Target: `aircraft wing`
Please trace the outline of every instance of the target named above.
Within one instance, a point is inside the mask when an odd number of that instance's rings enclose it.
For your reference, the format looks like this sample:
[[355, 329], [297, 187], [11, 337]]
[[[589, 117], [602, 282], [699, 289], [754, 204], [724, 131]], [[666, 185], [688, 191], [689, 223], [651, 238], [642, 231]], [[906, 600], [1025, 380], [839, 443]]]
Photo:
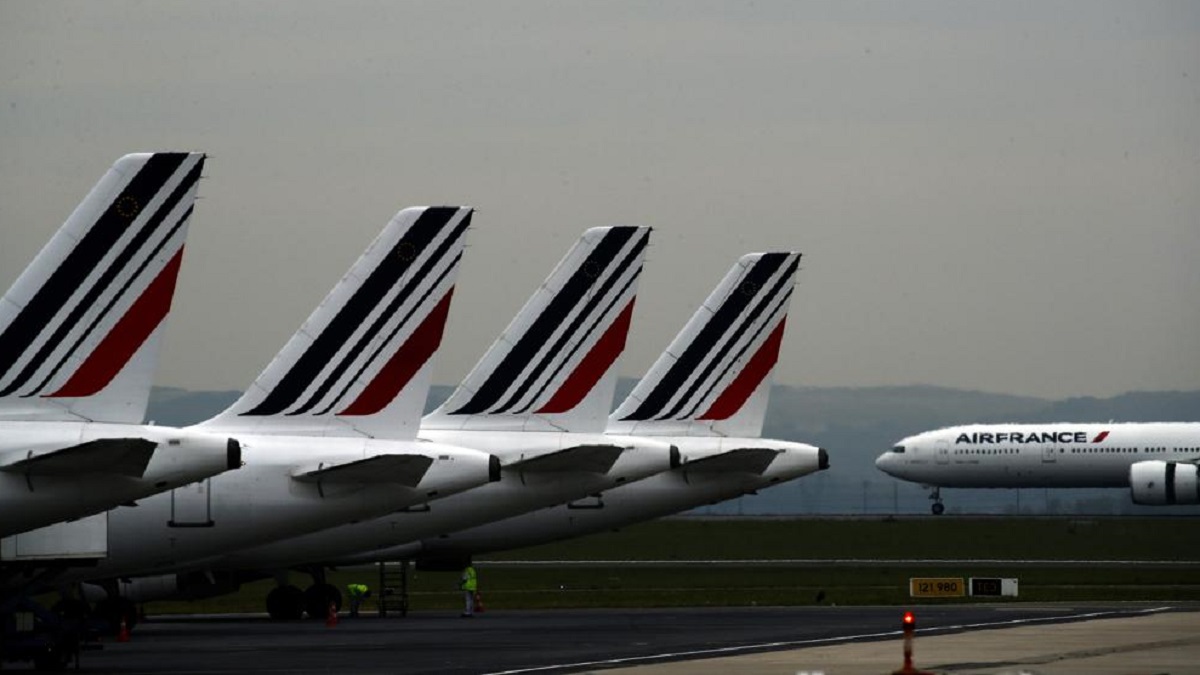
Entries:
[[432, 458], [425, 455], [410, 454], [379, 455], [358, 461], [336, 464], [319, 464], [302, 467], [293, 471], [292, 478], [297, 481], [313, 483], [322, 482], [378, 484], [383, 483], [398, 483], [412, 488], [418, 485], [433, 462]]
[[39, 453], [30, 450], [24, 457], [11, 456], [0, 462], [0, 471], [33, 475], [67, 475], [91, 473], [116, 474], [140, 478], [144, 473], [158, 443], [140, 438], [108, 438], [99, 439], [68, 447]]
[[762, 474], [780, 452], [776, 450], [763, 448], [746, 448], [732, 450], [721, 454], [692, 461], [685, 464], [683, 468], [689, 472], [720, 473], [730, 472]]
[[550, 472], [579, 471], [595, 473], [607, 473], [625, 449], [623, 447], [612, 445], [580, 445], [521, 461], [508, 465], [526, 472]]

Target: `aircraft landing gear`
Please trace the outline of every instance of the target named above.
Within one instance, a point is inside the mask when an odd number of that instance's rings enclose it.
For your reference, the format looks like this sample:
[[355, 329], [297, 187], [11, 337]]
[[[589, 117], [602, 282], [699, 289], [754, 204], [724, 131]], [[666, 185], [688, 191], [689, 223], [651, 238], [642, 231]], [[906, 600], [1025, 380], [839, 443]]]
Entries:
[[341, 592], [335, 587], [327, 583], [315, 583], [304, 590], [305, 611], [309, 618], [323, 620], [327, 618], [330, 604], [333, 604], [335, 612], [340, 611], [342, 600]]
[[267, 610], [270, 617], [275, 620], [297, 620], [302, 618], [305, 607], [305, 593], [294, 585], [286, 584], [276, 587], [269, 592], [266, 599]]
[[335, 612], [340, 611], [342, 604], [342, 595], [337, 588], [326, 581], [325, 567], [314, 565], [305, 570], [312, 577], [313, 583], [304, 592], [304, 610], [309, 618], [323, 620], [327, 618], [331, 603]]
[[932, 514], [936, 516], [943, 514], [945, 509], [944, 505], [941, 500], [940, 493], [940, 488], [936, 487], [932, 489], [929, 499], [934, 500], [934, 502], [931, 507]]

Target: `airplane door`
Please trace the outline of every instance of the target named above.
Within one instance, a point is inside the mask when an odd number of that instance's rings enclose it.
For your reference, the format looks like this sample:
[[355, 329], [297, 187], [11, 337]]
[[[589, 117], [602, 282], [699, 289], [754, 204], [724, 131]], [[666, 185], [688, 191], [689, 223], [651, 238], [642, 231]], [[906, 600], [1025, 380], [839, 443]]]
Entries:
[[168, 523], [168, 527], [211, 527], [215, 524], [211, 517], [211, 479], [207, 479], [177, 488], [172, 491], [171, 506], [171, 517]]
[[1058, 460], [1055, 454], [1055, 449], [1051, 447], [1047, 447], [1043, 449], [1042, 461], [1045, 465], [1045, 463], [1054, 463]]
[[949, 440], [941, 440], [936, 442], [935, 453], [935, 460], [937, 464], [949, 464]]

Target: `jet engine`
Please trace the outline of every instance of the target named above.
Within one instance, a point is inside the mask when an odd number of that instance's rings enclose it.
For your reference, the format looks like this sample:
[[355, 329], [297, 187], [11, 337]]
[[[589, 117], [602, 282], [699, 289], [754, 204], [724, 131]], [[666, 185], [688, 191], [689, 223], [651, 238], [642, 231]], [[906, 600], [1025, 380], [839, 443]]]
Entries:
[[1200, 503], [1200, 480], [1197, 464], [1160, 461], [1141, 461], [1133, 464], [1130, 468], [1130, 480], [1132, 499], [1134, 503], [1142, 505], [1158, 505], [1195, 504]]
[[[116, 587], [120, 598], [139, 603], [157, 600], [193, 600], [219, 596], [238, 591], [243, 580], [234, 574], [215, 572], [191, 572], [179, 574], [170, 574], [118, 580]], [[109, 592], [99, 584], [83, 584], [83, 593], [86, 600], [99, 601], [110, 596]]]

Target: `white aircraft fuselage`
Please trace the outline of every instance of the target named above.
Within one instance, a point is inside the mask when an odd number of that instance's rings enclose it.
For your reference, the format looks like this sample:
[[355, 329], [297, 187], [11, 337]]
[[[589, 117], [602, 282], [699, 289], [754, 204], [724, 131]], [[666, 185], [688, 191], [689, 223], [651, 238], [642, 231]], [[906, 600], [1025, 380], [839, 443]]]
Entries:
[[[140, 501], [133, 508], [117, 508], [109, 513], [109, 556], [94, 568], [70, 571], [70, 579], [92, 579], [200, 569], [221, 556], [254, 545], [295, 536], [402, 509], [481, 485], [495, 479], [499, 468], [492, 455], [434, 443], [339, 437], [299, 437], [275, 435], [241, 436], [245, 465], [241, 469]], [[330, 474], [330, 481], [305, 476], [315, 469], [363, 461], [379, 455], [424, 455], [433, 461], [413, 486], [405, 485], [384, 475], [350, 480]]]
[[[594, 499], [544, 508], [441, 536], [426, 538], [387, 550], [368, 551], [336, 561], [343, 564], [405, 559], [417, 557], [466, 556], [493, 551], [507, 550], [586, 535], [649, 520], [732, 498], [819, 471], [829, 466], [826, 452], [808, 444], [751, 438], [676, 437], [655, 436], [655, 440], [673, 444], [687, 460], [683, 465], [636, 482], [620, 485]], [[762, 470], [705, 467], [705, 460], [716, 460], [727, 453], [746, 449], [770, 449], [775, 455]]]
[[[439, 536], [495, 520], [581, 498], [670, 469], [678, 460], [678, 451], [662, 440], [585, 433], [423, 430], [422, 439], [471, 447], [499, 457], [503, 468], [499, 480], [430, 504], [428, 508], [398, 510], [380, 518], [357, 522], [236, 552], [212, 566], [228, 569], [269, 569], [306, 563], [322, 562], [368, 550], [386, 549], [422, 538]], [[555, 452], [586, 446], [622, 448], [615, 461], [608, 467], [573, 466], [568, 457], [561, 466], [541, 468], [523, 462], [536, 458], [552, 458]]]
[[1200, 423], [1107, 423], [1103, 424], [1007, 424], [959, 426], [922, 433], [902, 440], [876, 460], [876, 467], [894, 477], [932, 487], [967, 488], [1029, 488], [1034, 487], [1087, 488], [1130, 487], [1131, 467], [1144, 461], [1195, 463], [1200, 457]]

